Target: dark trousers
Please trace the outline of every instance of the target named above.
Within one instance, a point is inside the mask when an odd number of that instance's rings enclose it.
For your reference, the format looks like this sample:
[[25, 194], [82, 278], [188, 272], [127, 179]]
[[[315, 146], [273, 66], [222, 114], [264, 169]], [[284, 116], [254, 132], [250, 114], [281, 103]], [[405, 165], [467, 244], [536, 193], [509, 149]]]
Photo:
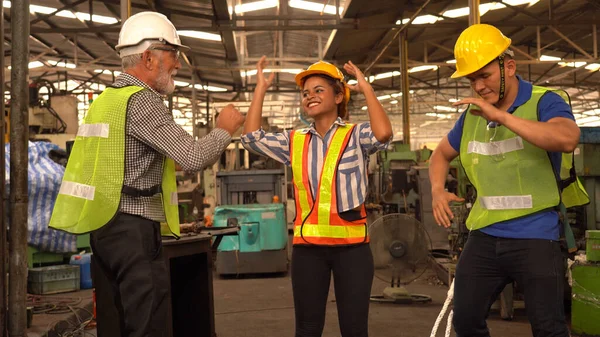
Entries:
[[333, 272], [335, 293], [337, 305], [340, 328], [342, 337], [368, 337], [368, 318], [370, 294], [374, 273], [373, 257], [368, 243], [363, 245], [338, 247], [306, 246], [298, 245], [293, 246], [291, 270], [296, 322], [295, 337], [321, 337], [324, 326], [327, 300], [332, 272]]
[[564, 310], [564, 284], [565, 272], [564, 259], [559, 242], [548, 240], [526, 239], [509, 239], [490, 236], [479, 231], [472, 231], [468, 239], [465, 248], [459, 259], [456, 271], [454, 298], [454, 315], [453, 324], [458, 337], [489, 336], [486, 320], [491, 306], [505, 286], [514, 280], [524, 292], [526, 312], [532, 327], [533, 337], [569, 336]]
[[101, 228], [91, 233], [91, 244], [95, 259], [111, 283], [116, 306], [119, 313], [119, 323], [122, 337], [160, 337], [165, 335], [169, 295], [168, 294], [169, 281], [165, 263], [162, 257], [162, 248], [159, 223], [137, 216], [122, 213], [118, 213], [113, 220]]

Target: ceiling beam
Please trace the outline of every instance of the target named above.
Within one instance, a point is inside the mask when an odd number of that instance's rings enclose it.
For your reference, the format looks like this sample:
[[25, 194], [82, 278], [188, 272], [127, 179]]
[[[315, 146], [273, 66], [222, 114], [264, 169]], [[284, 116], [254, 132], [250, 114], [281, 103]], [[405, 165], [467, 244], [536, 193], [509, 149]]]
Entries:
[[59, 12], [63, 11], [64, 10], [69, 10], [80, 4], [89, 1], [87, 0], [79, 0], [71, 4], [65, 5], [61, 8], [56, 9], [54, 12], [47, 14], [40, 15], [35, 19], [30, 21], [30, 26], [34, 26], [33, 25], [50, 17], [54, 16]]
[[[226, 31], [221, 31], [222, 42], [226, 53], [226, 59], [229, 64], [238, 63], [238, 57], [233, 31], [228, 30]], [[223, 25], [228, 26], [232, 26], [228, 9], [228, 5], [226, 0], [213, 0], [213, 7], [215, 16], [217, 20], [217, 25], [219, 26]], [[240, 73], [237, 71], [232, 71], [231, 74], [233, 78], [235, 86], [242, 86], [242, 81]]]
[[[160, 9], [160, 12], [168, 16], [173, 15], [183, 16], [189, 18], [190, 20], [199, 19], [207, 20], [213, 22], [215, 21], [213, 15], [206, 14], [189, 11], [168, 8], [166, 7], [155, 6]], [[148, 4], [142, 4], [131, 1], [131, 7], [140, 9], [147, 10], [151, 9]], [[122, 0], [101, 0], [105, 5], [107, 4], [116, 5], [120, 5]], [[120, 18], [120, 14], [118, 17]]]
[[[395, 24], [364, 25], [358, 22], [350, 23], [341, 22], [340, 24], [291, 25], [285, 26], [264, 25], [260, 26], [239, 26], [227, 25], [205, 26], [177, 26], [181, 30], [197, 30], [209, 32], [226, 32], [241, 31], [245, 32], [254, 31], [312, 31], [345, 30], [349, 31], [362, 30], [382, 30], [398, 28], [401, 27]], [[574, 22], [568, 22], [556, 20], [520, 21], [488, 22], [490, 24], [499, 27], [530, 27], [542, 25], [549, 26], [563, 26], [588, 28], [594, 24], [599, 23], [595, 20], [585, 19]], [[92, 28], [53, 28], [31, 27], [31, 33], [40, 34], [49, 34], [60, 33], [64, 34], [105, 32], [106, 33], [118, 33], [120, 29], [120, 24], [113, 24], [99, 26]], [[465, 24], [459, 23], [448, 23], [438, 22], [427, 27], [427, 29], [464, 29]], [[11, 31], [5, 27], [5, 33], [7, 34]]]

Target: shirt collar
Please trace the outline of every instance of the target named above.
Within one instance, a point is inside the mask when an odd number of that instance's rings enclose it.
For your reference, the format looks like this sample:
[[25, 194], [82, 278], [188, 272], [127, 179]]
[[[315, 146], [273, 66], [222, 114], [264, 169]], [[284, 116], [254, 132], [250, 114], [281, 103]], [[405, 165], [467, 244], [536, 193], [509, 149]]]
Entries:
[[[334, 127], [336, 128], [341, 126], [345, 126], [347, 124], [340, 118], [342, 117], [337, 117], [337, 118], [331, 126], [327, 132], [331, 131]], [[317, 130], [316, 132], [315, 123], [313, 122], [309, 125], [308, 131], [314, 134], [318, 134]]]
[[114, 85], [116, 87], [122, 87], [126, 86], [131, 85], [139, 86], [149, 90], [156, 95], [162, 98], [166, 97], [164, 96], [159, 93], [144, 82], [133, 75], [123, 72], [115, 79]]
[[521, 76], [517, 75], [519, 85], [517, 95], [512, 105], [508, 110], [508, 112], [512, 113], [520, 106], [524, 104], [531, 98], [532, 94], [532, 87], [533, 87], [531, 83], [523, 80]]

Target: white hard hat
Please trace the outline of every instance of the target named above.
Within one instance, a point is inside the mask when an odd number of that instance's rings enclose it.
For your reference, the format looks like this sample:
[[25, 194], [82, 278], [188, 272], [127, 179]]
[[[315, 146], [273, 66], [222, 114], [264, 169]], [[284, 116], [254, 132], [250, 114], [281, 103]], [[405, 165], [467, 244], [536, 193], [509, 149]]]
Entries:
[[159, 42], [173, 45], [184, 51], [191, 49], [181, 44], [181, 41], [173, 24], [169, 21], [167, 17], [162, 14], [155, 12], [148, 11], [138, 13], [128, 18], [122, 26], [119, 36], [119, 40], [116, 49], [119, 53], [121, 58], [130, 55], [142, 53], [153, 43]]

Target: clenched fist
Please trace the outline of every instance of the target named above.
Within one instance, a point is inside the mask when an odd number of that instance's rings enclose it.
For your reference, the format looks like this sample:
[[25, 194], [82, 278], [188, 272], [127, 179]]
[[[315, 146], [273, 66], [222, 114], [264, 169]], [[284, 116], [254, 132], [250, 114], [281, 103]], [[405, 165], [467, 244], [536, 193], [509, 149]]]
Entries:
[[226, 130], [231, 136], [244, 124], [245, 118], [231, 103], [224, 108], [220, 112], [217, 118], [216, 123], [216, 127]]

